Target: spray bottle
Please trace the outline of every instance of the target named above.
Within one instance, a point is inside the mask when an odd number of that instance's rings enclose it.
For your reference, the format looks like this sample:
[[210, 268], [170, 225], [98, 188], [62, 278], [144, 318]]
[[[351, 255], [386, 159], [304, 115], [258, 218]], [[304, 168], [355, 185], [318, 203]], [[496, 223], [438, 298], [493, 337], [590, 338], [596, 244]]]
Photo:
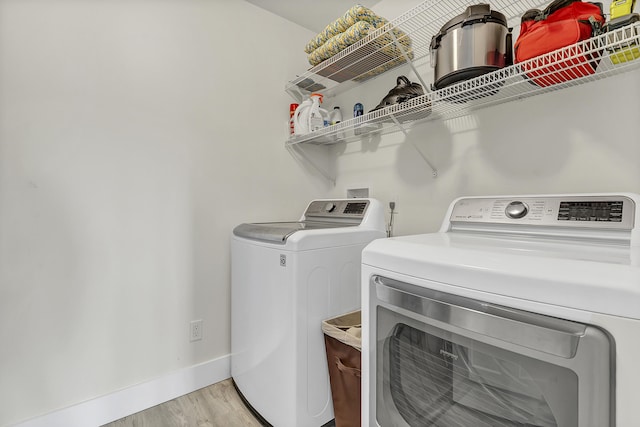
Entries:
[[308, 127], [310, 132], [316, 131], [323, 128], [325, 125], [325, 121], [328, 125], [328, 111], [320, 107], [323, 100], [323, 95], [319, 93], [312, 93], [310, 96], [312, 103], [310, 107], [309, 114], [309, 123]]

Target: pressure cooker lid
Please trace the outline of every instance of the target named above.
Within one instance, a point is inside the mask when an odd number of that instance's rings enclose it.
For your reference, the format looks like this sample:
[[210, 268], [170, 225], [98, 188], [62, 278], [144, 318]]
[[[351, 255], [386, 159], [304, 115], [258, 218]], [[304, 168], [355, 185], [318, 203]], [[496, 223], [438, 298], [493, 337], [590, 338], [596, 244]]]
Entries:
[[506, 27], [507, 23], [506, 17], [501, 13], [497, 11], [492, 11], [489, 4], [479, 4], [469, 6], [463, 13], [453, 18], [443, 25], [439, 33], [435, 35], [432, 40], [432, 47], [435, 41], [437, 44], [441, 38], [454, 27], [461, 26], [461, 27], [481, 23], [487, 23], [491, 22], [500, 24]]

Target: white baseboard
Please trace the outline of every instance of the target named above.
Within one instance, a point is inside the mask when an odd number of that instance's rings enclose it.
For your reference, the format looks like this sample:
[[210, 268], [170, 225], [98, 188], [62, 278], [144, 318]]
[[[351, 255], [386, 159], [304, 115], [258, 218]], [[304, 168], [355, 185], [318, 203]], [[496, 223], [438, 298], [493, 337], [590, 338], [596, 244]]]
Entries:
[[122, 390], [66, 408], [18, 424], [14, 427], [97, 427], [173, 399], [218, 382], [230, 377], [230, 355], [186, 368], [147, 382], [132, 386]]

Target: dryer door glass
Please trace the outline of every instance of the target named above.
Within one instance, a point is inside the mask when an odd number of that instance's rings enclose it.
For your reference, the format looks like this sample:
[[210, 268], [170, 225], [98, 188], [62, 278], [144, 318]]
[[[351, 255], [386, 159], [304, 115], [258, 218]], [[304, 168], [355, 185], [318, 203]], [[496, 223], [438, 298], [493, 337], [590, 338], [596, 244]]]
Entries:
[[[610, 425], [610, 364], [609, 360], [610, 344], [606, 335], [596, 328], [514, 310], [507, 311], [511, 319], [499, 317], [500, 308], [489, 304], [467, 305], [462, 297], [453, 297], [458, 305], [415, 295], [423, 290], [405, 289], [411, 292], [388, 288], [378, 294], [382, 299], [375, 308], [376, 316], [375, 391], [376, 418], [379, 425], [448, 427], [452, 426], [499, 427], [605, 427]], [[568, 344], [544, 342], [539, 337], [557, 337], [562, 334], [567, 338]], [[484, 335], [477, 331], [491, 324], [491, 330]], [[551, 328], [561, 322], [564, 330]], [[437, 297], [447, 299], [447, 294], [438, 293]], [[500, 322], [508, 326], [502, 332]], [[398, 307], [392, 306], [389, 301], [399, 303]], [[470, 314], [467, 318], [464, 310], [471, 310]], [[526, 318], [533, 323], [520, 322]], [[491, 314], [480, 312], [487, 309]], [[517, 334], [511, 333], [521, 327]]]
[[400, 425], [445, 427], [452, 426], [496, 427], [537, 426], [544, 427], [577, 426], [578, 377], [571, 370], [497, 348], [493, 348], [457, 335], [424, 327], [416, 328], [394, 318], [392, 313], [379, 307], [378, 321], [393, 322], [394, 326], [386, 338], [378, 342], [379, 360], [384, 360], [384, 366], [378, 381], [378, 404], [386, 407], [377, 409], [377, 413], [390, 411], [401, 416], [405, 424]]

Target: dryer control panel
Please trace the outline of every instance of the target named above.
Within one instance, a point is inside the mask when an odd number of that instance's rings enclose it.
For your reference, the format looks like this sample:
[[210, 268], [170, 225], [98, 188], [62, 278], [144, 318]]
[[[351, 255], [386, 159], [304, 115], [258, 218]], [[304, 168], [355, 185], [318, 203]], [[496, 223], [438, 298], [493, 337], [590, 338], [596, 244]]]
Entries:
[[603, 229], [630, 230], [634, 228], [636, 204], [634, 200], [628, 196], [607, 194], [602, 196], [592, 195], [525, 196], [503, 197], [476, 197], [464, 198], [457, 200], [452, 208], [449, 220], [452, 224], [473, 223], [502, 224], [518, 224], [534, 226], [569, 227], [582, 227]]

